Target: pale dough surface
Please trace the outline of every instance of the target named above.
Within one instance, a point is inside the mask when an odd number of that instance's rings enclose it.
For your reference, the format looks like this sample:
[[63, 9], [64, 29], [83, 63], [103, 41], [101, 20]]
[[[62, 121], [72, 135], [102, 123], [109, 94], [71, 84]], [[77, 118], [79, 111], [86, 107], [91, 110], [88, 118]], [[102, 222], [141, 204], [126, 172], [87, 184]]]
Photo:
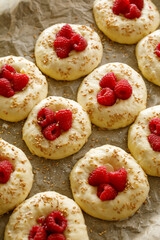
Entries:
[[41, 71], [47, 75], [57, 80], [74, 80], [79, 78], [88, 74], [101, 62], [103, 50], [100, 38], [96, 32], [87, 26], [83, 25], [79, 25], [69, 24], [76, 33], [82, 35], [87, 41], [88, 45], [84, 51], [78, 52], [74, 50], [70, 52], [68, 57], [63, 59], [58, 58], [54, 49], [53, 44], [56, 37], [56, 33], [66, 24], [61, 22], [61, 24], [57, 24], [50, 27], [44, 30], [39, 37], [36, 44], [35, 49], [35, 55], [37, 64]]
[[[127, 65], [122, 63], [110, 63], [100, 67], [96, 69], [84, 79], [79, 88], [78, 93], [77, 100], [86, 110], [89, 114], [92, 123], [100, 127], [110, 129], [116, 129], [127, 126], [133, 122], [140, 111], [146, 108], [146, 103], [147, 93], [145, 84], [141, 76], [137, 72]], [[103, 76], [110, 72], [114, 72], [115, 76], [116, 76], [118, 81], [121, 79], [125, 79], [129, 82], [132, 87], [132, 94], [130, 98], [126, 100], [117, 99], [116, 103], [111, 106], [106, 106], [102, 105], [97, 102], [97, 95], [101, 88], [99, 85], [99, 82]]]
[[80, 209], [76, 203], [71, 199], [58, 193], [51, 191], [39, 193], [35, 195], [29, 199], [24, 202], [15, 209], [9, 220], [9, 222], [6, 227], [5, 235], [4, 240], [28, 240], [28, 236], [31, 229], [34, 225], [37, 225], [37, 219], [41, 217], [46, 217], [53, 211], [61, 211], [67, 220], [67, 226], [64, 232], [64, 234], [67, 240], [89, 240], [86, 227], [82, 213]]
[[136, 55], [138, 63], [139, 68], [146, 79], [151, 82], [159, 86], [160, 86], [160, 73], [159, 69], [160, 63], [160, 57], [158, 57], [155, 53], [155, 49], [160, 42], [160, 30], [157, 30], [144, 38], [137, 44], [136, 49]]
[[148, 108], [140, 113], [136, 120], [134, 124], [130, 127], [128, 135], [128, 147], [130, 151], [133, 156], [141, 166], [146, 173], [153, 176], [157, 176], [160, 177], [160, 153], [153, 150], [149, 142], [148, 141], [147, 136], [151, 133], [149, 129], [149, 122], [152, 118], [159, 117], [160, 117], [160, 105], [159, 105], [152, 107]]
[[33, 178], [32, 167], [29, 161], [24, 153], [18, 148], [13, 145], [12, 145], [5, 141], [0, 138], [0, 159], [3, 160], [7, 160], [13, 164], [14, 170], [11, 174], [8, 182], [4, 184], [0, 184], [0, 215], [1, 215], [11, 210], [17, 206], [22, 202], [23, 202], [28, 195], [31, 189], [33, 181]]
[[97, 24], [101, 31], [113, 41], [125, 44], [134, 44], [147, 35], [155, 30], [159, 25], [159, 13], [157, 9], [153, 3], [149, 0], [144, 0], [144, 6], [141, 12], [141, 16], [138, 18], [132, 19], [128, 19], [126, 18], [122, 15], [115, 15], [112, 10], [114, 0], [96, 0], [94, 3], [93, 7], [93, 11], [95, 18]]
[[15, 95], [9, 98], [4, 97], [0, 95], [0, 118], [4, 120], [12, 122], [16, 122], [25, 119], [28, 115], [29, 113], [35, 105], [47, 96], [48, 90], [48, 85], [45, 77], [39, 70], [34, 63], [31, 62], [24, 58], [20, 57], [11, 56], [7, 56], [7, 57], [0, 58], [0, 69], [3, 65], [8, 64], [12, 66], [13, 66], [18, 73], [26, 74], [29, 77], [29, 81], [25, 88], [21, 91], [20, 92], [16, 92]]
[[[149, 191], [149, 186], [147, 178], [144, 172], [141, 168], [132, 157], [123, 150], [117, 147], [109, 145], [106, 145], [90, 150], [83, 158], [79, 160], [73, 168], [71, 172], [70, 177], [71, 187], [74, 199], [85, 212], [92, 216], [100, 219], [113, 221], [123, 219], [128, 217], [135, 213], [146, 199]], [[117, 196], [114, 200], [106, 201], [101, 201], [97, 196], [97, 187], [94, 187], [88, 184], [88, 179], [89, 175], [92, 171], [98, 167], [102, 166], [106, 166], [107, 164], [111, 164], [115, 171], [123, 167], [127, 170], [127, 186], [123, 192], [119, 192]]]
[[[23, 138], [26, 143], [28, 147], [32, 153], [41, 157], [52, 159], [59, 159], [73, 154], [80, 150], [85, 143], [86, 143], [88, 138], [91, 133], [91, 125], [90, 120], [88, 115], [78, 103], [72, 100], [67, 99], [60, 97], [55, 97], [51, 96], [41, 101], [38, 105], [36, 105], [33, 109], [24, 125], [23, 130]], [[68, 131], [64, 132], [57, 138], [53, 141], [47, 140], [43, 135], [41, 131], [41, 126], [37, 122], [37, 115], [40, 109], [45, 107], [49, 107], [54, 112], [58, 111], [62, 109], [67, 109], [71, 110], [72, 114], [72, 127]]]

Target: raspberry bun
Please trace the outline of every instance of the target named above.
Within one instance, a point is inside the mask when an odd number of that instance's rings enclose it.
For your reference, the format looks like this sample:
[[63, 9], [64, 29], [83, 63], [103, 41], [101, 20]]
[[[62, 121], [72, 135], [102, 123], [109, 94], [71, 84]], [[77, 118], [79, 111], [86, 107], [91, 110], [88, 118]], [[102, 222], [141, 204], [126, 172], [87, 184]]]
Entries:
[[140, 111], [146, 108], [146, 103], [147, 93], [145, 84], [141, 76], [137, 72], [127, 65], [122, 63], [110, 63], [100, 67], [95, 70], [84, 79], [79, 88], [78, 93], [77, 100], [88, 113], [90, 117], [92, 123], [102, 128], [112, 129], [116, 129], [127, 126], [133, 122]]
[[76, 163], [71, 172], [70, 177], [71, 187], [74, 199], [83, 210], [90, 215], [94, 217], [102, 219], [111, 221], [124, 219], [134, 214], [140, 207], [143, 203], [147, 197], [149, 190], [149, 186], [147, 178], [144, 172], [141, 168], [132, 157], [123, 150], [117, 147], [109, 145], [105, 145], [97, 148], [92, 149], [81, 159]]
[[131, 153], [143, 169], [148, 175], [160, 177], [160, 105], [159, 105], [152, 107], [148, 108], [140, 113], [137, 118], [134, 124], [130, 127], [128, 135], [128, 147]]
[[19, 204], [25, 200], [29, 193], [31, 189], [33, 181], [33, 178], [32, 167], [29, 161], [23, 152], [18, 148], [13, 145], [12, 145], [1, 139], [0, 140], [0, 215], [1, 215], [13, 209]]
[[23, 138], [31, 152], [37, 156], [52, 159], [58, 159], [66, 157], [71, 155], [75, 153], [81, 149], [83, 145], [87, 142], [88, 138], [91, 133], [91, 124], [88, 115], [78, 103], [72, 100], [67, 99], [60, 97], [55, 97], [51, 96], [41, 101], [38, 105], [36, 105], [33, 109], [24, 125], [23, 130]]
[[46, 79], [38, 69], [35, 64], [22, 57], [9, 56], [7, 57], [0, 58], [0, 118], [4, 120], [12, 122], [16, 122], [25, 119], [34, 106], [43, 99], [47, 96], [48, 90], [48, 85]]
[[88, 74], [101, 62], [102, 56], [103, 51], [101, 41], [97, 33], [89, 27], [84, 25], [77, 25], [61, 23], [52, 26], [44, 30], [39, 37], [36, 44], [35, 49], [35, 54], [37, 65], [43, 73], [57, 80], [68, 80], [68, 81], [77, 79]]
[[101, 31], [108, 37], [113, 41], [124, 44], [135, 44], [141, 39], [155, 30], [159, 25], [160, 18], [159, 17], [159, 13], [155, 5], [149, 0], [95, 0], [93, 7], [93, 11], [96, 22]]
[[160, 57], [160, 30], [157, 30], [144, 38], [137, 44], [136, 49], [136, 55], [138, 63], [139, 68], [146, 79], [151, 82], [159, 86], [160, 86], [160, 73], [159, 69]]
[[18, 206], [12, 214], [6, 227], [5, 233], [4, 240], [31, 240], [35, 239], [44, 240], [68, 240], [66, 239], [75, 240], [79, 240], [83, 239], [85, 240], [89, 240], [87, 230], [81, 210], [75, 202], [67, 197], [52, 191], [39, 193], [35, 195]]

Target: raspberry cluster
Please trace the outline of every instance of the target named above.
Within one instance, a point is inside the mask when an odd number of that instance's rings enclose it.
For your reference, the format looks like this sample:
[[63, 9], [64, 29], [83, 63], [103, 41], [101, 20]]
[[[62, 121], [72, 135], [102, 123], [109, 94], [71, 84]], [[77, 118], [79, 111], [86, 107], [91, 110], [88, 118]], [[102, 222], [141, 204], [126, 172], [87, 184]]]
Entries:
[[141, 16], [141, 12], [143, 8], [144, 4], [144, 1], [142, 0], [115, 0], [113, 4], [113, 8], [112, 9], [114, 14], [119, 15], [119, 14], [123, 14], [125, 18], [131, 19], [138, 18]]
[[159, 58], [160, 56], [160, 43], [156, 46], [155, 53]]
[[154, 151], [160, 152], [160, 118], [156, 117], [152, 119], [149, 122], [149, 128], [151, 133], [148, 137], [148, 140], [151, 146]]
[[124, 79], [122, 79], [117, 82], [117, 80], [115, 75], [113, 72], [109, 72], [100, 80], [99, 84], [102, 89], [97, 95], [97, 100], [99, 104], [107, 106], [111, 106], [114, 105], [117, 99], [117, 98], [125, 100], [129, 98], [131, 96], [132, 92], [132, 88], [128, 81]]
[[6, 64], [7, 65], [2, 66], [0, 70], [0, 95], [8, 98], [12, 97], [15, 93], [15, 92], [20, 91], [26, 86], [29, 80], [29, 77], [25, 74], [17, 73], [15, 69], [11, 66]]
[[53, 211], [45, 218], [46, 217], [42, 217], [38, 219], [38, 223], [41, 225], [37, 225], [33, 226], [29, 233], [28, 240], [66, 240], [66, 239], [63, 233], [67, 226], [67, 221], [60, 211]]
[[60, 110], [57, 112], [56, 113], [51, 110], [52, 109], [47, 108], [43, 108], [38, 112], [37, 117], [38, 124], [42, 127], [42, 132], [44, 136], [47, 140], [54, 140], [60, 136], [62, 132], [62, 131], [66, 131], [70, 129], [72, 125], [72, 113], [70, 110], [66, 109]]
[[4, 161], [0, 161], [0, 184], [4, 184], [7, 183], [10, 178], [10, 176], [13, 170], [13, 165], [7, 160], [2, 160]]
[[101, 166], [97, 168], [91, 173], [90, 174], [88, 179], [88, 183], [93, 186], [97, 186], [97, 195], [101, 200], [102, 201], [113, 200], [118, 194], [118, 192], [122, 192], [125, 189], [127, 181], [127, 171], [123, 168], [120, 169], [116, 171], [107, 172], [107, 168], [105, 166]]
[[65, 24], [56, 35], [56, 38], [53, 45], [54, 45], [54, 49], [58, 57], [62, 59], [65, 58], [67, 58], [69, 55], [70, 51], [74, 50], [79, 52], [85, 50], [85, 49], [87, 46], [88, 45], [86, 39], [82, 36], [80, 34], [76, 34], [73, 30], [69, 24]]

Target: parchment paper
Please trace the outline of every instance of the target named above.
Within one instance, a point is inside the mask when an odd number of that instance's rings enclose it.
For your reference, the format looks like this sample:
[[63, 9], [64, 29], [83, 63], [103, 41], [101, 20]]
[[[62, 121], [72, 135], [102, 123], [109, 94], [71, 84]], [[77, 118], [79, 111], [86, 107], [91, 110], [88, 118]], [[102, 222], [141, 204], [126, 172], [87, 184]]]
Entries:
[[[106, 63], [118, 61], [126, 63], [139, 72], [135, 56], [135, 45], [123, 45], [112, 42], [99, 31], [96, 27], [93, 16], [92, 11], [93, 0], [15, 0], [0, 0], [0, 57], [10, 55], [23, 56], [35, 63], [34, 54], [34, 49], [35, 43], [41, 31], [54, 24], [63, 22], [65, 23], [84, 24], [90, 26], [98, 31], [102, 40], [104, 49], [103, 59], [101, 65]], [[86, 145], [76, 154], [70, 157], [56, 161], [42, 159], [32, 155], [22, 140], [21, 132], [24, 121], [17, 123], [11, 123], [0, 120], [0, 137], [9, 142], [22, 149], [30, 160], [35, 174], [33, 187], [30, 193], [29, 198], [36, 193], [49, 190], [53, 190], [72, 198], [69, 181], [69, 174], [76, 161], [82, 157], [92, 147], [97, 147], [107, 143], [118, 146], [127, 151], [127, 137], [128, 127], [122, 129], [111, 131], [103, 130], [93, 126], [92, 129], [93, 131]], [[112, 222], [102, 221], [92, 217], [84, 213], [85, 220], [88, 227], [88, 233], [91, 240], [144, 240], [153, 240], [160, 239], [160, 179], [155, 177], [149, 177], [150, 189], [149, 197], [146, 202], [135, 215], [128, 219], [118, 222]], [[48, 78], [49, 84], [49, 91], [48, 96], [51, 95], [61, 96], [76, 100], [77, 91], [82, 79], [70, 82], [55, 81], [55, 80]], [[159, 87], [145, 80], [148, 92], [148, 107], [160, 104]], [[9, 218], [10, 214], [6, 214], [0, 217], [0, 240], [3, 240], [4, 230]], [[153, 0], [153, 1], [160, 11], [160, 0]]]

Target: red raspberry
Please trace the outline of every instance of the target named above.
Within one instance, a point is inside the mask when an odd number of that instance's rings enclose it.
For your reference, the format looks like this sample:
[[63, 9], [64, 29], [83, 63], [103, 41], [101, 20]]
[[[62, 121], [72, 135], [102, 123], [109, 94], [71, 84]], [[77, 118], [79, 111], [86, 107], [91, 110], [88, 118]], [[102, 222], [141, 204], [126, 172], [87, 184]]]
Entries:
[[157, 132], [157, 134], [156, 135], [160, 136], [160, 124], [157, 124], [156, 128]]
[[104, 183], [109, 183], [109, 179], [107, 171], [107, 168], [105, 166], [101, 166], [92, 171], [92, 173], [90, 173], [88, 180], [89, 184], [93, 186], [97, 186]]
[[43, 216], [41, 217], [36, 221], [41, 225], [43, 225], [45, 221], [45, 217]]
[[13, 166], [9, 161], [5, 160], [4, 161], [0, 161], [0, 183], [2, 184], [7, 183], [10, 178], [11, 172], [12, 174]]
[[61, 212], [57, 211], [54, 211], [52, 212], [46, 217], [44, 225], [47, 231], [48, 231], [52, 233], [61, 233], [66, 229], [67, 225], [67, 221], [65, 217], [63, 216]]
[[97, 100], [99, 104], [107, 106], [111, 106], [115, 104], [114, 103], [116, 102], [116, 96], [114, 92], [114, 91], [109, 88], [105, 88], [101, 90], [97, 95]]
[[71, 42], [74, 49], [75, 50], [79, 52], [85, 50], [85, 48], [86, 48], [88, 44], [85, 38], [79, 34], [74, 35], [71, 39]]
[[158, 135], [160, 135], [160, 118], [156, 117], [152, 119], [149, 121], [149, 128], [151, 133]]
[[68, 39], [64, 37], [57, 37], [54, 42], [54, 48], [56, 53], [59, 58], [64, 59], [62, 58], [66, 58], [68, 57], [70, 52], [72, 49], [71, 40]]
[[2, 66], [1, 70], [0, 71], [0, 78], [5, 78], [9, 80], [10, 82], [13, 78], [13, 75], [17, 72], [15, 70], [12, 66], [5, 64], [7, 65]]
[[47, 239], [48, 240], [66, 240], [65, 236], [63, 234], [59, 233], [54, 233], [50, 235], [49, 236]]
[[132, 88], [130, 84], [129, 84], [127, 80], [123, 79], [121, 79], [116, 85], [114, 90], [115, 94], [117, 97], [117, 98], [125, 100], [129, 98], [131, 96], [132, 92]]
[[156, 48], [155, 50], [155, 54], [159, 57], [160, 57], [160, 43], [159, 43]]
[[141, 16], [141, 12], [138, 7], [134, 4], [130, 4], [129, 9], [130, 10], [125, 13], [124, 14], [125, 17], [129, 19], [139, 18]]
[[26, 74], [16, 73], [15, 73], [13, 77], [13, 78], [12, 82], [14, 91], [21, 91], [27, 84], [29, 80], [29, 78]]
[[64, 37], [68, 39], [71, 39], [72, 36], [76, 34], [73, 30], [69, 24], [65, 24], [67, 25], [64, 25], [56, 35], [56, 38], [60, 37]]
[[116, 77], [114, 73], [112, 72], [107, 73], [102, 79], [101, 79], [99, 83], [100, 87], [105, 88], [109, 88], [113, 90], [115, 88], [116, 82]]
[[119, 192], [123, 191], [125, 188], [127, 180], [127, 171], [123, 168], [120, 169], [116, 171], [112, 172], [110, 172], [108, 173], [109, 177], [109, 183]]
[[59, 123], [59, 127], [63, 130], [66, 131], [70, 129], [72, 125], [72, 112], [70, 110], [66, 109], [62, 110], [60, 110], [55, 114], [55, 118], [58, 123]]
[[55, 119], [55, 114], [51, 109], [47, 108], [43, 108], [38, 112], [37, 117], [38, 124], [42, 127], [45, 127], [51, 124], [52, 123], [54, 123]]
[[101, 200], [102, 201], [112, 200], [116, 198], [114, 197], [116, 197], [118, 193], [114, 188], [115, 187], [113, 187], [109, 184], [102, 184], [98, 186], [97, 191], [97, 195]]
[[60, 127], [55, 124], [57, 123], [53, 123], [49, 125], [42, 130], [42, 132], [44, 136], [47, 140], [54, 140], [60, 136], [61, 132]]
[[114, 14], [119, 15], [121, 12], [122, 14], [128, 11], [129, 10], [129, 6], [130, 4], [129, 0], [115, 0], [113, 4], [113, 8], [112, 9]]
[[148, 140], [153, 150], [157, 152], [160, 152], [160, 136], [158, 136], [154, 134], [150, 134], [148, 137]]
[[140, 9], [138, 10], [142, 10], [144, 5], [144, 1], [142, 0], [130, 0], [130, 4], [134, 4]]
[[28, 238], [28, 240], [47, 240], [47, 234], [44, 228], [44, 227], [37, 225], [35, 225], [35, 227], [34, 225], [30, 231]]
[[14, 89], [13, 91], [10, 81], [5, 78], [0, 78], [0, 95], [8, 98], [11, 97], [15, 94]]
[[3, 69], [4, 68], [13, 73], [17, 73], [16, 72], [15, 68], [10, 65], [6, 64], [1, 68]]

